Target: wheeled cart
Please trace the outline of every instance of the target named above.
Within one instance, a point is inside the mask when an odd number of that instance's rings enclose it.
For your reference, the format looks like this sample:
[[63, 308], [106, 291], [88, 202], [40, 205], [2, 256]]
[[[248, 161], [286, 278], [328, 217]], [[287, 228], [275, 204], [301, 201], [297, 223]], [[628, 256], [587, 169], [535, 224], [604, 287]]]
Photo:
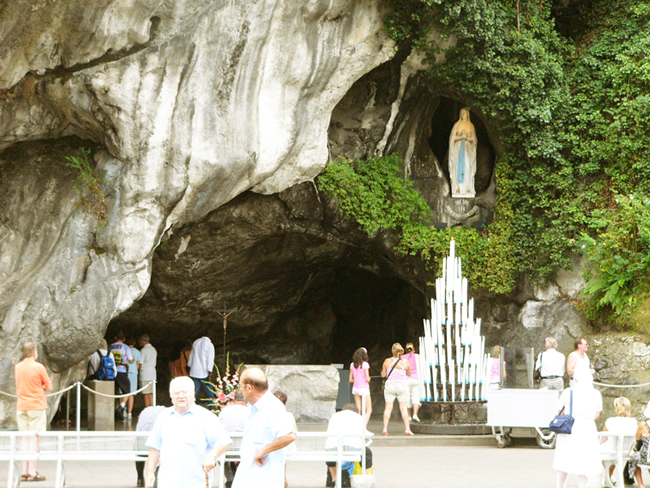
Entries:
[[555, 447], [556, 438], [555, 433], [548, 431], [548, 425], [558, 412], [557, 407], [560, 391], [544, 389], [502, 389], [489, 391], [487, 409], [488, 410], [487, 425], [491, 427], [499, 448], [508, 447], [514, 444], [514, 437], [535, 437], [538, 445], [542, 448], [551, 449]]

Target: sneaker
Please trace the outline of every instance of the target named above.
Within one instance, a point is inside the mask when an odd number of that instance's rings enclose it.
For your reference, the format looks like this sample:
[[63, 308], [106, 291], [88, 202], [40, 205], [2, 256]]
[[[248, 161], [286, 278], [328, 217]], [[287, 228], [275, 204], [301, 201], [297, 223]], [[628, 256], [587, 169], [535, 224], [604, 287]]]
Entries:
[[119, 413], [123, 420], [127, 418], [127, 408], [125, 404], [120, 406], [118, 410]]
[[417, 415], [413, 415], [413, 417], [412, 417], [414, 422], [420, 422], [420, 420], [418, 416]]
[[409, 418], [409, 422], [413, 420], [413, 417], [410, 416]]
[[145, 486], [144, 481], [145, 480], [141, 478], [137, 480], [137, 487], [143, 487]]
[[127, 413], [126, 415], [126, 419], [132, 419], [132, 413]]

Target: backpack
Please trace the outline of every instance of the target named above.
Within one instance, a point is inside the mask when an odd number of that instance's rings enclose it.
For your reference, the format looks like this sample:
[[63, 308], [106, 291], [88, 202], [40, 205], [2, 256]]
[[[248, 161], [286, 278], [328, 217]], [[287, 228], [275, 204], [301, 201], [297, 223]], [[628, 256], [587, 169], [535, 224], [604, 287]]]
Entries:
[[115, 380], [114, 368], [115, 364], [112, 357], [110, 355], [110, 351], [106, 356], [102, 355], [101, 351], [97, 349], [97, 353], [100, 358], [99, 364], [97, 369], [91, 378], [101, 381], [111, 381]]

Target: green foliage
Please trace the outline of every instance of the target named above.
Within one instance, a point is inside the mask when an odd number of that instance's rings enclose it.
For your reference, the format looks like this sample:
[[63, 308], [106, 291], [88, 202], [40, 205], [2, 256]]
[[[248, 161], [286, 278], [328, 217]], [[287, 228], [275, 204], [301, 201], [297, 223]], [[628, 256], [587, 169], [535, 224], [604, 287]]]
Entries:
[[[371, 237], [379, 230], [394, 231], [401, 240], [395, 251], [401, 255], [419, 256], [436, 275], [440, 275], [440, 261], [447, 255], [450, 241], [454, 237], [458, 255], [464, 259], [465, 273], [472, 286], [482, 287], [497, 293], [508, 293], [516, 280], [511, 241], [508, 237], [508, 223], [506, 218], [502, 218], [491, 227], [499, 232], [480, 233], [474, 229], [459, 227], [440, 231], [426, 224], [432, 214], [427, 204], [413, 188], [411, 182], [402, 178], [403, 162], [397, 155], [390, 155], [386, 157], [361, 161], [340, 160], [329, 163], [319, 178], [319, 186], [337, 200], [341, 209], [350, 217], [354, 218]], [[500, 215], [509, 215], [505, 211]]]
[[[630, 0], [611, 2], [604, 0], [577, 2], [581, 19], [573, 24], [572, 38], [563, 37], [556, 28], [550, 1], [528, 2], [509, 0], [390, 0], [393, 10], [386, 20], [386, 30], [397, 42], [408, 43], [425, 54], [430, 64], [429, 75], [431, 92], [456, 98], [483, 116], [502, 144], [503, 154], [496, 168], [500, 202], [495, 211], [495, 221], [489, 229], [492, 241], [510, 242], [514, 258], [513, 271], [525, 272], [543, 284], [558, 267], [567, 267], [580, 242], [588, 242], [588, 260], [593, 263], [589, 274], [592, 312], [605, 308], [620, 317], [632, 313], [650, 284], [647, 263], [650, 250], [637, 239], [625, 239], [614, 231], [634, 225], [643, 229], [640, 213], [628, 212], [623, 204], [612, 204], [616, 195], [637, 195], [636, 202], [645, 200], [650, 184], [650, 3]], [[437, 66], [434, 59], [444, 51], [446, 62]], [[449, 47], [443, 50], [434, 40], [449, 40]]]
[[106, 222], [108, 218], [108, 208], [105, 195], [102, 189], [102, 185], [106, 183], [105, 179], [94, 176], [92, 167], [90, 165], [88, 158], [91, 154], [91, 150], [86, 148], [80, 148], [75, 156], [66, 156], [67, 161], [66, 165], [77, 170], [77, 175], [75, 179], [75, 188], [80, 197], [80, 208], [89, 213], [95, 216], [98, 222]]
[[590, 297], [594, 310], [608, 305], [624, 321], [634, 313], [639, 304], [638, 297], [643, 295], [647, 288], [647, 276], [650, 269], [650, 202], [634, 195], [626, 196], [616, 195], [615, 206], [595, 212], [592, 222], [599, 237], [595, 238], [585, 232], [582, 237], [585, 254], [591, 264], [585, 276], [590, 280], [584, 292]]
[[353, 216], [365, 231], [371, 235], [380, 229], [398, 231], [413, 221], [430, 218], [430, 209], [413, 187], [412, 182], [398, 177], [403, 163], [399, 157], [393, 155], [383, 158], [358, 161], [341, 160], [328, 165], [319, 180], [321, 188], [337, 198], [342, 210], [349, 216]]

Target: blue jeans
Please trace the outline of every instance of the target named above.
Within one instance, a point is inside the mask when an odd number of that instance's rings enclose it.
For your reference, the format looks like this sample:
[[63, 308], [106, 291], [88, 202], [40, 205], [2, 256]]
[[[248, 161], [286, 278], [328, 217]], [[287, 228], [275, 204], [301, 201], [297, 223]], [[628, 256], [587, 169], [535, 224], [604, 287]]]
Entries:
[[198, 398], [198, 394], [202, 386], [207, 397], [211, 399], [215, 399], [216, 397], [215, 393], [211, 384], [207, 383], [203, 383], [208, 381], [209, 377], [201, 378], [196, 378], [192, 377], [195, 387], [195, 397]]

